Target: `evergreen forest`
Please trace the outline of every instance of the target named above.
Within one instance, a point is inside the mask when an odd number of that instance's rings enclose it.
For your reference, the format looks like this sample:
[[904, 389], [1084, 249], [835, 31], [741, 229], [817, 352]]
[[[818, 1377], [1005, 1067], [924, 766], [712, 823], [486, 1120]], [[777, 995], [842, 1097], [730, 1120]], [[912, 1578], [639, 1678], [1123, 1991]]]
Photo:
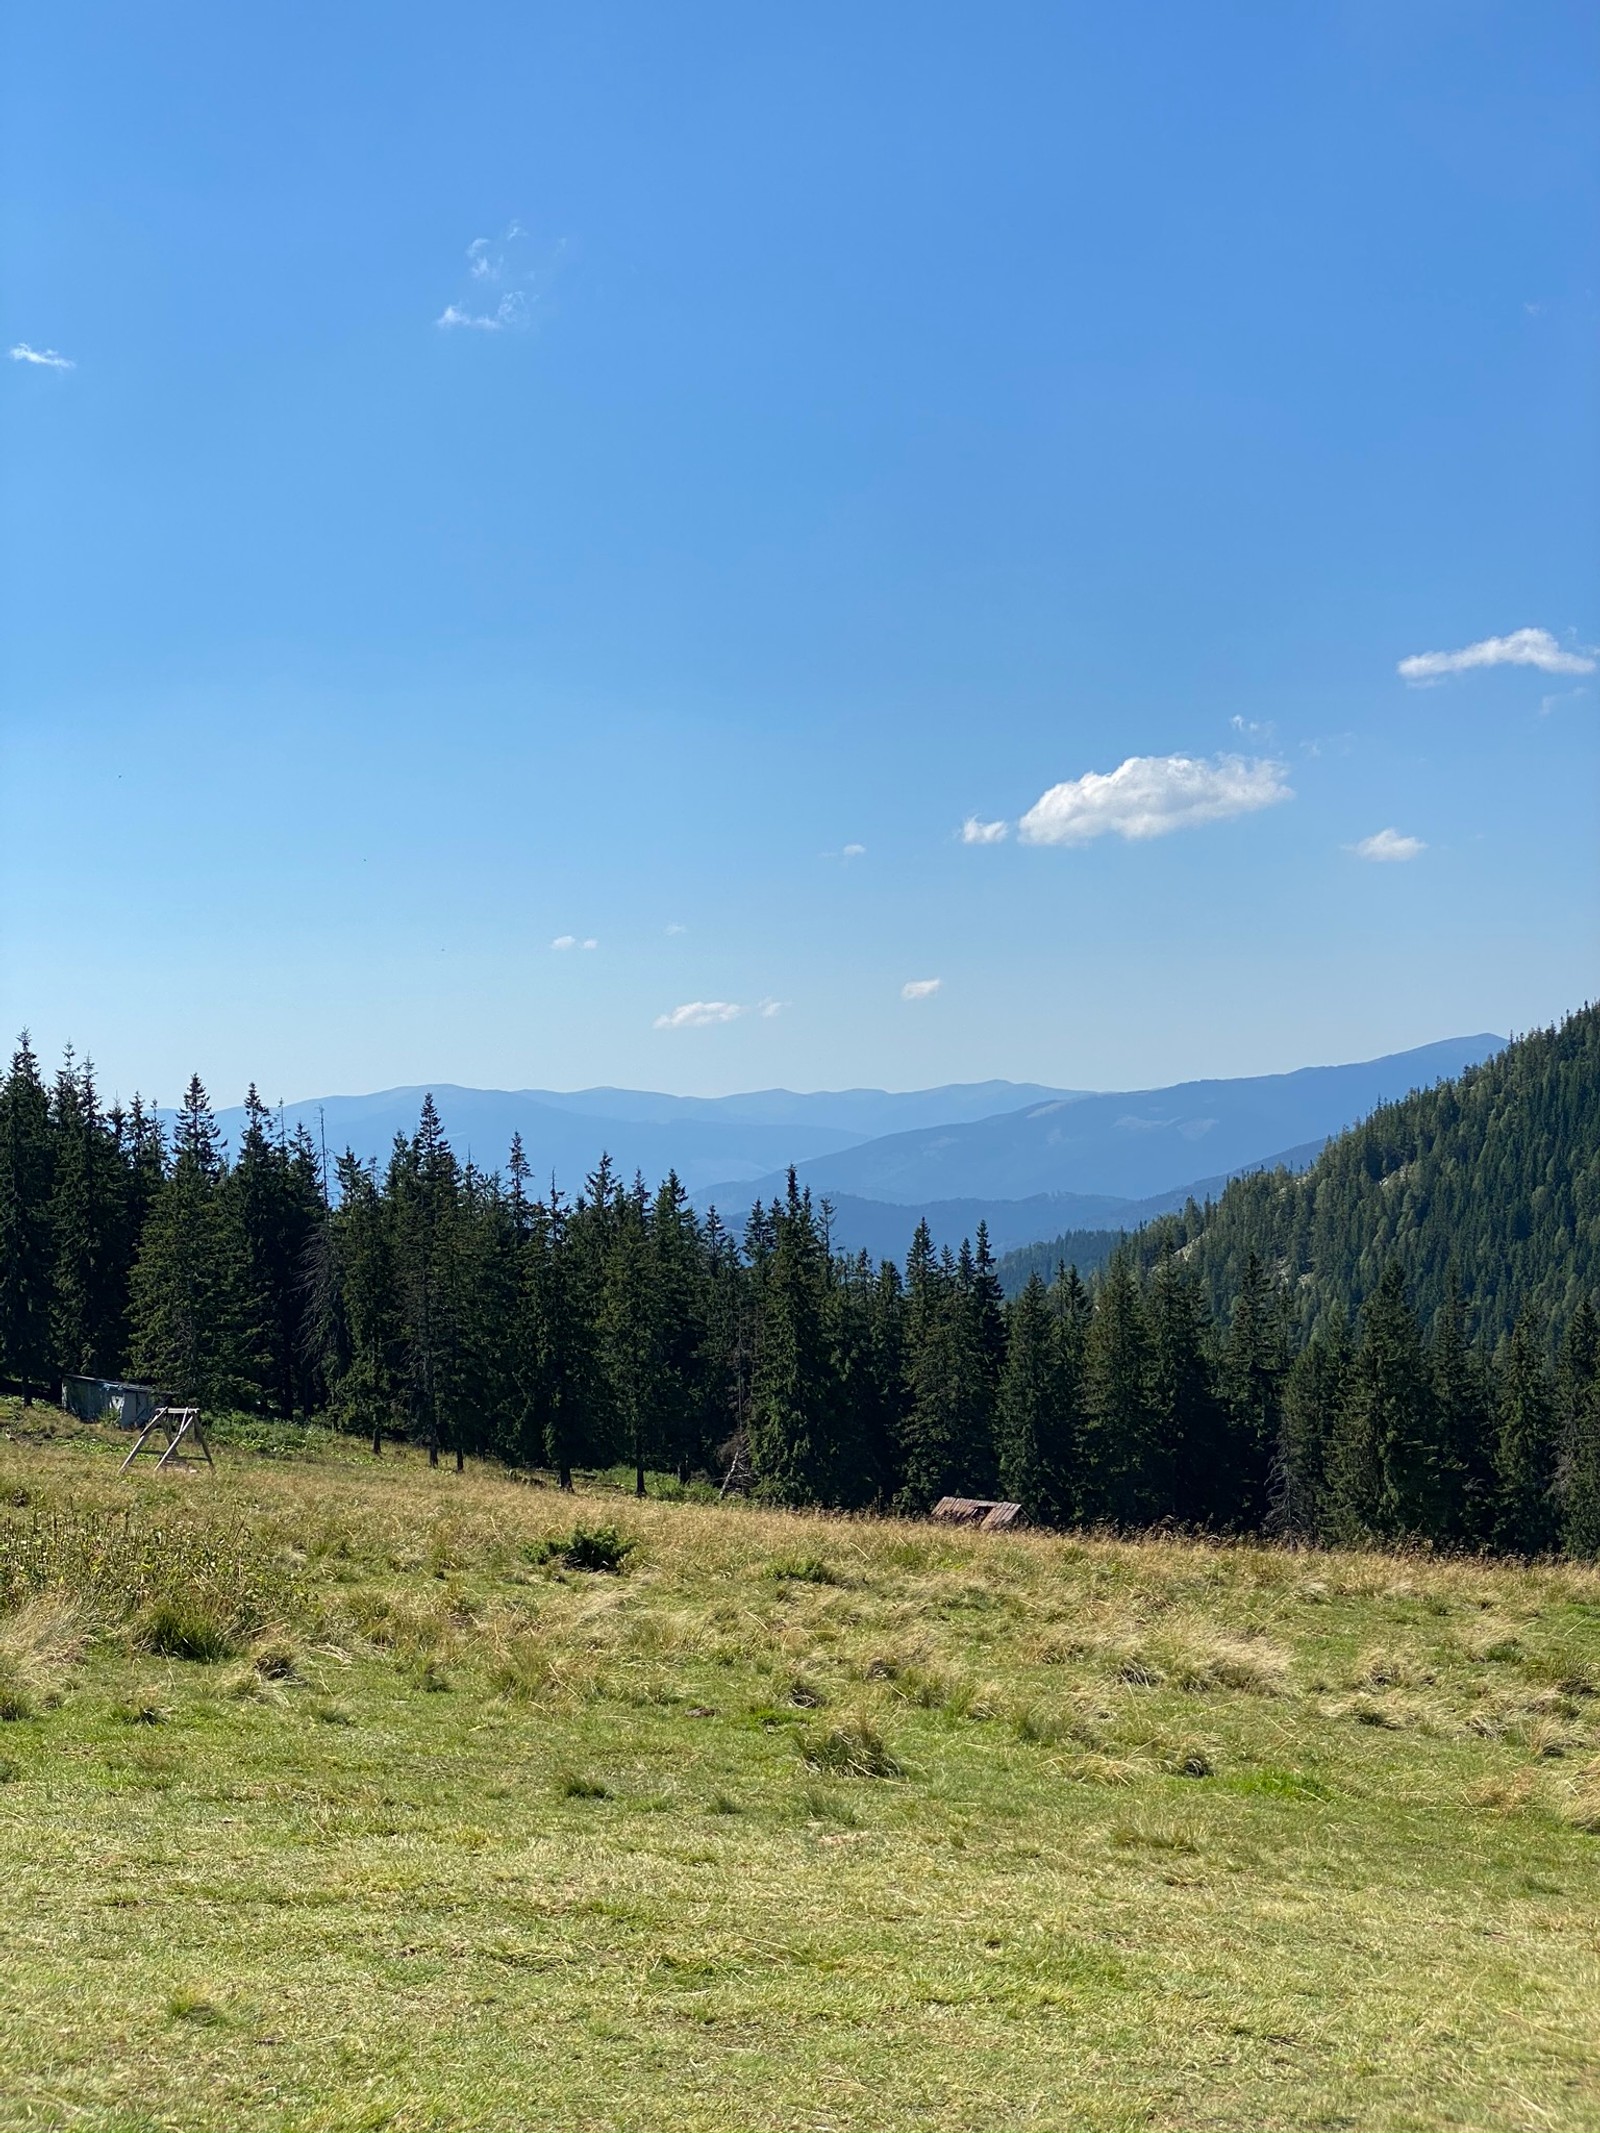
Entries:
[[198, 1078], [170, 1125], [144, 1104], [102, 1106], [91, 1067], [69, 1056], [49, 1082], [24, 1037], [0, 1086], [0, 1369], [27, 1399], [70, 1373], [137, 1378], [208, 1407], [290, 1419], [318, 1415], [381, 1446], [402, 1435], [457, 1463], [481, 1455], [556, 1474], [614, 1466], [736, 1484], [775, 1504], [923, 1512], [943, 1493], [1014, 1498], [1044, 1525], [1170, 1526], [1317, 1540], [1600, 1556], [1600, 1325], [1593, 1296], [1600, 1217], [1600, 1018], [1589, 1008], [1457, 1079], [1383, 1109], [1330, 1145], [1309, 1173], [1240, 1179], [1213, 1205], [1154, 1222], [1084, 1276], [1059, 1260], [1006, 1297], [983, 1229], [957, 1254], [917, 1233], [904, 1268], [832, 1250], [827, 1207], [794, 1185], [735, 1233], [694, 1211], [674, 1177], [652, 1190], [601, 1163], [576, 1196], [537, 1191], [518, 1143], [499, 1174], [457, 1160], [430, 1099], [383, 1166], [324, 1156], [304, 1130], [288, 1136], [252, 1089], [238, 1149], [226, 1152]]

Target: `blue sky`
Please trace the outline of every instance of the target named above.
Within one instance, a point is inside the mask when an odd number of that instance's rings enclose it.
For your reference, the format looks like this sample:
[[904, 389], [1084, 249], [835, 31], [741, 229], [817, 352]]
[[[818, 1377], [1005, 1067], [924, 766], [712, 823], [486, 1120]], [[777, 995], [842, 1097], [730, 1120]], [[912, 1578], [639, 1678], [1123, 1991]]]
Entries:
[[[1594, 226], [1600, 17], [1568, 4], [813, 6], [84, 6], [12, 11], [4, 35], [0, 523], [4, 529], [0, 1014], [52, 1055], [71, 1037], [117, 1089], [172, 1097], [192, 1066], [229, 1102], [253, 1074], [272, 1098], [434, 1080], [506, 1086], [621, 1082], [687, 1091], [1012, 1077], [1103, 1088], [1289, 1067], [1550, 1019], [1593, 993], [1600, 897]], [[1398, 672], [1402, 660], [1490, 645], [1453, 670]]]

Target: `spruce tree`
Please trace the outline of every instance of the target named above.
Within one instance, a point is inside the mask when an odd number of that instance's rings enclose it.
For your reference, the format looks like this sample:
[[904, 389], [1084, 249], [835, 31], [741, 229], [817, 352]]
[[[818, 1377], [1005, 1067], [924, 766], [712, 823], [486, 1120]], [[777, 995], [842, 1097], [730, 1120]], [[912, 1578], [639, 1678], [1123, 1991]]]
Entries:
[[1143, 1303], [1129, 1253], [1115, 1255], [1096, 1294], [1085, 1345], [1085, 1414], [1083, 1474], [1083, 1516], [1127, 1527], [1143, 1526], [1169, 1514], [1172, 1507], [1173, 1449], [1163, 1438], [1152, 1394], [1150, 1344]]
[[431, 1466], [448, 1441], [453, 1446], [458, 1472], [464, 1465], [464, 1415], [463, 1272], [460, 1167], [450, 1147], [431, 1093], [425, 1095], [417, 1131], [410, 1141], [398, 1138], [389, 1169], [388, 1192], [394, 1204], [394, 1258], [413, 1430], [427, 1446]]
[[1199, 1284], [1171, 1249], [1164, 1251], [1146, 1289], [1145, 1308], [1150, 1347], [1150, 1391], [1160, 1433], [1171, 1452], [1174, 1515], [1185, 1524], [1225, 1527], [1237, 1517], [1239, 1492], [1232, 1459], [1227, 1413], [1218, 1394], [1208, 1348], [1209, 1318]]
[[998, 1393], [996, 1420], [999, 1489], [1006, 1499], [1020, 1502], [1033, 1520], [1046, 1525], [1065, 1525], [1073, 1514], [1073, 1472], [1078, 1424], [1072, 1385], [1063, 1361], [1061, 1333], [1044, 1284], [1035, 1272], [1010, 1308], [1007, 1351]]
[[1534, 1308], [1526, 1306], [1514, 1324], [1499, 1372], [1499, 1426], [1497, 1448], [1499, 1491], [1498, 1541], [1503, 1549], [1532, 1556], [1554, 1547], [1558, 1535], [1559, 1509], [1556, 1493], [1559, 1442], [1554, 1388], [1546, 1355], [1543, 1324]]
[[[1332, 1311], [1295, 1358], [1285, 1383], [1281, 1443], [1271, 1521], [1272, 1529], [1296, 1540], [1324, 1540], [1333, 1536], [1339, 1523], [1334, 1503], [1351, 1387], [1353, 1357], [1348, 1325], [1342, 1311]], [[1357, 1522], [1365, 1519], [1367, 1491], [1352, 1474], [1352, 1494], [1362, 1500]]]
[[226, 1190], [226, 1168], [219, 1137], [199, 1075], [192, 1077], [175, 1125], [173, 1162], [145, 1223], [130, 1285], [133, 1363], [138, 1375], [183, 1400], [211, 1408], [237, 1406], [249, 1397], [243, 1242], [233, 1201]]
[[49, 1102], [27, 1032], [23, 1032], [0, 1090], [0, 1363], [20, 1383], [25, 1406], [51, 1375], [52, 1258], [50, 1216], [52, 1159]]
[[[1371, 1464], [1362, 1479], [1374, 1492], [1360, 1508], [1360, 1528], [1386, 1537], [1436, 1537], [1442, 1530], [1450, 1484], [1421, 1333], [1408, 1299], [1404, 1275], [1397, 1260], [1388, 1261], [1362, 1314], [1361, 1338], [1353, 1376], [1352, 1407], [1355, 1432]], [[1346, 1524], [1354, 1507], [1345, 1504]]]
[[128, 1266], [125, 1238], [126, 1171], [113, 1126], [101, 1113], [90, 1062], [76, 1067], [70, 1050], [56, 1079], [51, 1105], [52, 1181], [50, 1208], [53, 1349], [62, 1370], [114, 1377], [122, 1368]]
[[1600, 1323], [1588, 1298], [1581, 1300], [1563, 1343], [1559, 1381], [1562, 1448], [1562, 1544], [1571, 1555], [1590, 1560], [1600, 1557]]
[[307, 1288], [314, 1238], [323, 1218], [319, 1168], [307, 1137], [289, 1143], [251, 1084], [247, 1095], [245, 1127], [229, 1181], [244, 1247], [244, 1274], [249, 1348], [263, 1404], [283, 1418], [308, 1410], [317, 1382], [307, 1374]]
[[772, 1501], [796, 1506], [832, 1502], [838, 1452], [835, 1387], [825, 1328], [826, 1253], [808, 1193], [801, 1194], [791, 1168], [785, 1204], [774, 1210], [774, 1246], [764, 1272], [750, 1415], [750, 1454], [760, 1493]]
[[1231, 1456], [1226, 1460], [1228, 1502], [1223, 1516], [1247, 1526], [1258, 1526], [1266, 1516], [1272, 1463], [1281, 1438], [1282, 1392], [1289, 1362], [1283, 1291], [1253, 1250], [1246, 1257], [1221, 1358], [1221, 1382], [1231, 1419]]
[[1492, 1389], [1487, 1381], [1481, 1356], [1476, 1354], [1468, 1337], [1465, 1302], [1456, 1269], [1450, 1268], [1444, 1298], [1434, 1319], [1428, 1355], [1438, 1446], [1437, 1538], [1460, 1545], [1491, 1540], [1494, 1506], [1494, 1432], [1492, 1426]]

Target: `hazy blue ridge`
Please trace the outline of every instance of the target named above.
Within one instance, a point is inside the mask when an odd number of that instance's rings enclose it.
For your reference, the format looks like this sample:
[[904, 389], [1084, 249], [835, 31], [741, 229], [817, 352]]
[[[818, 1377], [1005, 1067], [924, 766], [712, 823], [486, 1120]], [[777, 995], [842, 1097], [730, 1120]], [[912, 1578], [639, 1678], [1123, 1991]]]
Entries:
[[[430, 1085], [447, 1134], [457, 1153], [489, 1171], [503, 1167], [513, 1134], [519, 1133], [541, 1191], [553, 1176], [568, 1195], [577, 1191], [604, 1151], [626, 1178], [641, 1171], [652, 1186], [674, 1168], [687, 1191], [753, 1180], [890, 1130], [908, 1129], [939, 1119], [961, 1122], [1029, 1101], [1071, 1102], [1076, 1093], [1029, 1083], [985, 1082], [903, 1092], [862, 1089], [807, 1094], [778, 1089], [703, 1099], [604, 1087], [573, 1092], [476, 1090], [442, 1082]], [[365, 1159], [386, 1160], [396, 1134], [414, 1133], [427, 1086], [418, 1084], [361, 1095], [332, 1095], [284, 1104], [281, 1112], [288, 1131], [303, 1123], [333, 1159], [348, 1147]], [[218, 1125], [232, 1147], [243, 1127], [244, 1110], [235, 1106], [218, 1112]]]
[[[1326, 1140], [1378, 1107], [1461, 1072], [1503, 1048], [1504, 1038], [1482, 1034], [1448, 1040], [1376, 1060], [1269, 1076], [1193, 1082], [1162, 1089], [1037, 1102], [987, 1119], [897, 1133], [796, 1162], [800, 1181], [818, 1195], [859, 1197], [919, 1206], [969, 1197], [1015, 1200], [1055, 1191], [1140, 1200], [1185, 1189], [1198, 1172], [1219, 1179], [1266, 1160], [1274, 1151]], [[783, 1176], [779, 1172], [757, 1183], [762, 1198], [782, 1189]]]
[[[494, 1091], [434, 1083], [431, 1089], [453, 1148], [485, 1170], [501, 1169], [517, 1132], [540, 1190], [553, 1178], [570, 1196], [606, 1152], [624, 1178], [640, 1172], [652, 1186], [673, 1169], [695, 1199], [735, 1221], [753, 1201], [782, 1191], [790, 1163], [813, 1190], [838, 1202], [888, 1203], [908, 1210], [909, 1223], [868, 1211], [839, 1218], [844, 1248], [888, 1249], [877, 1241], [913, 1228], [919, 1212], [939, 1207], [935, 1234], [958, 1242], [984, 1216], [994, 1233], [1020, 1244], [1061, 1231], [1136, 1223], [1155, 1209], [1125, 1212], [1125, 1204], [1184, 1195], [1200, 1170], [1213, 1185], [1283, 1149], [1320, 1142], [1388, 1100], [1490, 1055], [1503, 1041], [1488, 1035], [1455, 1039], [1373, 1062], [1149, 1091], [1089, 1094], [1028, 1083], [989, 1081], [902, 1092], [862, 1089], [804, 1094], [780, 1089], [706, 1098], [617, 1089]], [[364, 1158], [385, 1161], [396, 1135], [413, 1133], [426, 1089], [420, 1084], [368, 1094], [309, 1098], [282, 1107], [288, 1129], [304, 1124], [333, 1158], [348, 1147]], [[243, 1125], [238, 1108], [219, 1112], [220, 1129], [233, 1145]], [[1034, 1203], [1026, 1214], [998, 1203]]]

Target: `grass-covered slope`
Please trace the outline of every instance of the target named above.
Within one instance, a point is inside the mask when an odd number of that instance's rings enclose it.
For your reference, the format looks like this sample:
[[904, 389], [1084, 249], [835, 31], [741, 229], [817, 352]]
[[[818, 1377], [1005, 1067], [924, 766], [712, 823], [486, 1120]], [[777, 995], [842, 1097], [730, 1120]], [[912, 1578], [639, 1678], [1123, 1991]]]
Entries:
[[[0, 2125], [13, 2128], [564, 2128], [649, 2129], [1591, 2127], [1600, 2121], [1600, 1571], [1037, 1536], [1013, 1538], [554, 1492], [487, 1472], [429, 1472], [419, 1456], [273, 1461], [225, 1450], [218, 1473], [117, 1479], [118, 1442], [41, 1434], [11, 1411], [0, 1424], [0, 1836]], [[569, 1566], [573, 1523], [616, 1522], [630, 1547], [619, 1575]]]
[[1260, 1173], [1231, 1183], [1214, 1207], [1155, 1223], [1142, 1233], [1143, 1250], [1152, 1258], [1166, 1237], [1187, 1245], [1217, 1310], [1229, 1307], [1250, 1252], [1297, 1284], [1309, 1320], [1336, 1304], [1352, 1311], [1370, 1294], [1387, 1260], [1397, 1258], [1425, 1324], [1444, 1297], [1453, 1265], [1479, 1333], [1493, 1342], [1530, 1306], [1558, 1329], [1600, 1282], [1600, 1008], [1587, 1007], [1556, 1028], [1529, 1034], [1458, 1078], [1381, 1108], [1330, 1145], [1306, 1174]]

